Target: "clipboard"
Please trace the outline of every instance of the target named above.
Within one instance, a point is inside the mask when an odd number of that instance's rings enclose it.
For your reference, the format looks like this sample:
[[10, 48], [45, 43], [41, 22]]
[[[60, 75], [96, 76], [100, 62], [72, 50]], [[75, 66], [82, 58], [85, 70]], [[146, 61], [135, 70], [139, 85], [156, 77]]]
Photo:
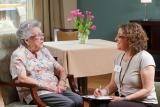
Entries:
[[95, 100], [111, 100], [112, 99], [111, 96], [102, 96], [96, 97], [93, 95], [86, 95], [82, 96], [82, 98]]

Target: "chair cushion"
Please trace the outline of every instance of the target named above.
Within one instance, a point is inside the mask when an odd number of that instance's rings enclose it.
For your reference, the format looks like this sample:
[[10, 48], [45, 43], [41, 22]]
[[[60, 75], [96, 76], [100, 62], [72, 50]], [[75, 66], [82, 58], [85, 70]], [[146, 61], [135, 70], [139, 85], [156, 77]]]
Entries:
[[22, 103], [18, 102], [14, 102], [10, 104], [5, 106], [6, 107], [37, 107], [37, 105], [29, 105]]

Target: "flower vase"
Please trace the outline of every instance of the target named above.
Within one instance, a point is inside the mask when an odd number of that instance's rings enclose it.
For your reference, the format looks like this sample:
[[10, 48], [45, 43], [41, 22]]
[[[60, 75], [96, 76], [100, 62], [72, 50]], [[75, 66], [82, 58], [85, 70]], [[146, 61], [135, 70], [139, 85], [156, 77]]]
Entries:
[[79, 31], [78, 36], [78, 37], [80, 44], [86, 44], [87, 43], [89, 34], [81, 33]]

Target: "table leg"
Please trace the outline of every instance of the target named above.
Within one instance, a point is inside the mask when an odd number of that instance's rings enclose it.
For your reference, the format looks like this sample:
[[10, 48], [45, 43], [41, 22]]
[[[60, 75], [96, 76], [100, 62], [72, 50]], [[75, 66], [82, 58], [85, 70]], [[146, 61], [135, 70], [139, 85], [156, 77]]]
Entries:
[[87, 91], [88, 87], [88, 78], [86, 77], [78, 77], [77, 79], [78, 87], [79, 91], [83, 94], [81, 95], [87, 95], [88, 93], [88, 89]]

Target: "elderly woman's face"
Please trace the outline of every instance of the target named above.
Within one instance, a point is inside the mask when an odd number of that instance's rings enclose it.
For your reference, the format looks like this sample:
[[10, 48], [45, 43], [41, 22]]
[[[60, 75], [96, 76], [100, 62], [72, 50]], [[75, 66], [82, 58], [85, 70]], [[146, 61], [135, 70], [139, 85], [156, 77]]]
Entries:
[[120, 27], [117, 34], [117, 35], [115, 39], [115, 40], [117, 43], [117, 49], [124, 51], [127, 51], [129, 46], [127, 37], [125, 35], [123, 32], [123, 31]]
[[39, 49], [43, 47], [44, 37], [42, 32], [40, 28], [36, 27], [32, 28], [32, 36], [28, 39], [28, 43], [29, 47], [31, 50], [32, 51], [34, 52], [39, 50]]

